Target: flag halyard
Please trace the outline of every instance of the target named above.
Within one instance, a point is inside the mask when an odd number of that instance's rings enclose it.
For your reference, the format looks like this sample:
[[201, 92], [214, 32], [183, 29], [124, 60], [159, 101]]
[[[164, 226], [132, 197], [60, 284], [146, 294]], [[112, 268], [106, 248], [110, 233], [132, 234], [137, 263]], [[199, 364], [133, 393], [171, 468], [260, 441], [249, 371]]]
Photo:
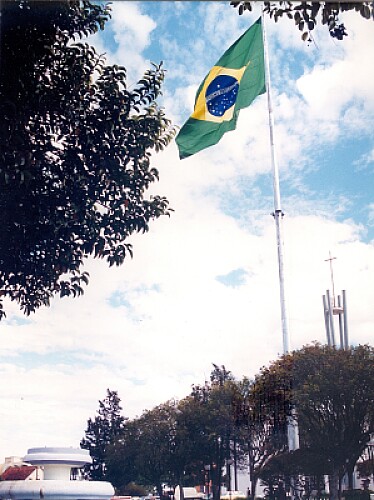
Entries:
[[193, 113], [183, 126], [176, 139], [181, 160], [217, 143], [225, 133], [236, 128], [236, 123], [240, 109], [249, 106], [257, 96], [265, 92], [264, 52], [261, 21], [261, 17], [224, 53], [205, 78], [197, 91]]

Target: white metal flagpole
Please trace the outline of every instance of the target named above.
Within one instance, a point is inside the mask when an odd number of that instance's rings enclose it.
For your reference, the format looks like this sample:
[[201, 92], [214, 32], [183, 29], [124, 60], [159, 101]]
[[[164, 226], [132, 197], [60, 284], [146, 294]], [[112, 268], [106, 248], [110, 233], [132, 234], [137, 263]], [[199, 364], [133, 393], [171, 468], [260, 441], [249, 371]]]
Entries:
[[283, 243], [282, 232], [282, 224], [283, 212], [281, 207], [278, 164], [276, 155], [274, 139], [274, 120], [271, 96], [270, 69], [267, 43], [264, 18], [264, 12], [262, 8], [262, 25], [264, 52], [265, 68], [265, 77], [268, 106], [271, 153], [273, 176], [274, 208], [273, 216], [275, 221], [278, 256], [279, 283], [280, 289], [280, 297], [281, 315], [283, 342], [283, 353], [286, 354], [289, 352], [289, 331], [285, 292]]
[[[268, 103], [269, 124], [273, 178], [274, 204], [274, 217], [276, 228], [276, 235], [278, 255], [278, 261], [281, 314], [283, 342], [283, 353], [287, 354], [290, 348], [289, 341], [289, 329], [286, 302], [284, 271], [284, 260], [282, 230], [282, 224], [283, 212], [281, 208], [278, 164], [276, 154], [274, 138], [274, 121], [271, 95], [270, 72], [270, 68], [263, 9], [262, 10], [262, 24], [264, 51], [265, 69], [265, 78]], [[297, 423], [295, 408], [293, 408], [292, 413], [288, 418], [287, 429], [288, 447], [290, 451], [295, 450], [299, 448], [299, 442], [298, 421]]]

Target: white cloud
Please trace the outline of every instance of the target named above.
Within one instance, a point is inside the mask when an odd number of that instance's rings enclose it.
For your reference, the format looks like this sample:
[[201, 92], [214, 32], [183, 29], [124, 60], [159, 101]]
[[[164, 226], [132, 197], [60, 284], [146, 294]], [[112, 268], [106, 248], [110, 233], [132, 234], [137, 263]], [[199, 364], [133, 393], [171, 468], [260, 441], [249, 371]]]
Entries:
[[129, 85], [134, 84], [143, 74], [145, 70], [149, 68], [149, 62], [144, 57], [142, 53], [151, 43], [151, 33], [156, 27], [156, 23], [147, 15], [142, 13], [141, 8], [141, 3], [137, 2], [131, 2], [119, 1], [111, 3], [112, 19], [110, 24], [113, 31], [113, 36], [115, 44], [115, 49], [105, 47], [101, 36], [92, 37], [91, 43], [94, 43], [98, 51], [105, 51], [107, 55], [107, 64], [123, 64], [127, 70], [127, 80]]
[[[223, 364], [237, 376], [251, 375], [282, 351], [274, 221], [269, 215], [272, 210], [269, 143], [265, 96], [241, 113], [237, 131], [226, 134], [220, 144], [186, 160], [179, 162], [175, 143], [151, 160], [159, 168], [161, 181], [150, 191], [167, 195], [175, 211], [170, 218], [155, 221], [148, 234], [133, 236], [134, 258], [119, 268], [109, 268], [103, 261], [90, 261], [86, 264], [92, 278], [84, 296], [78, 299], [54, 300], [50, 309], [42, 309], [25, 324], [16, 324], [20, 316], [14, 303], [9, 305], [9, 319], [1, 324], [0, 353], [7, 361], [0, 365], [2, 408], [1, 439], [3, 454], [23, 454], [30, 446], [60, 444], [76, 446], [83, 435], [87, 419], [95, 414], [98, 399], [103, 399], [107, 388], [118, 389], [126, 415], [132, 416], [170, 398], [185, 396], [193, 383], [202, 383], [209, 375], [212, 362]], [[364, 21], [359, 24], [354, 16], [351, 26], [357, 33], [339, 48], [339, 57], [335, 60], [330, 49], [315, 53], [316, 65], [296, 81], [280, 81], [277, 66], [273, 98], [276, 122], [276, 139], [282, 177], [295, 179], [299, 191], [285, 199], [288, 210], [284, 221], [286, 286], [289, 310], [291, 346], [296, 348], [308, 342], [325, 340], [322, 295], [331, 285], [328, 265], [325, 261], [330, 251], [337, 257], [334, 266], [336, 290], [347, 289], [350, 335], [353, 342], [373, 342], [373, 246], [361, 241], [362, 227], [351, 220], [338, 223], [350, 196], [334, 193], [322, 200], [316, 190], [304, 183], [303, 168], [311, 162], [313, 148], [334, 147], [341, 138], [341, 124], [350, 135], [354, 130], [348, 123], [355, 123], [356, 130], [366, 130], [373, 98], [368, 90], [372, 77], [363, 82], [364, 73], [370, 76], [374, 70], [367, 47], [372, 35]], [[118, 45], [110, 54], [111, 62], [124, 64], [135, 74], [145, 62], [143, 53], [157, 29], [156, 23], [143, 13], [141, 4], [115, 1], [112, 27]], [[164, 101], [167, 113], [179, 121], [192, 106], [197, 85], [203, 75], [185, 64], [183, 53], [176, 66], [185, 85], [169, 89]], [[203, 4], [205, 28], [219, 48], [240, 28], [237, 12], [223, 5], [211, 3], [209, 9]], [[285, 22], [270, 30], [297, 58], [309, 50], [299, 39], [300, 34]], [[224, 285], [216, 278], [237, 269], [244, 270], [244, 283], [234, 288]], [[185, 45], [192, 50], [190, 57], [196, 59], [210, 40], [196, 38], [195, 43]], [[269, 182], [268, 191], [256, 183], [259, 177]], [[214, 24], [220, 27], [216, 32], [210, 29]], [[297, 82], [300, 93], [293, 91]]]
[[373, 228], [374, 224], [374, 203], [370, 203], [367, 208], [368, 212], [368, 224], [372, 226]]
[[228, 16], [228, 11], [227, 7], [224, 3], [216, 2], [208, 4], [202, 2], [200, 8], [200, 16], [203, 21], [202, 28], [208, 40], [216, 47], [224, 50], [230, 46], [250, 25], [250, 23], [244, 23], [245, 19], [238, 15], [232, 15]]
[[369, 166], [370, 165], [374, 163], [374, 148], [369, 151], [369, 152], [364, 154], [355, 162], [355, 166], [356, 166], [358, 171], [363, 170]]
[[[1, 328], [12, 353], [49, 353], [52, 363], [56, 352], [90, 354], [85, 363], [48, 364], [32, 368], [8, 365], [2, 366], [2, 378], [11, 381], [0, 389], [6, 405], [3, 410], [9, 420], [2, 427], [4, 448], [12, 453], [23, 453], [22, 446], [53, 444], [76, 445], [83, 434], [87, 418], [95, 413], [98, 399], [104, 398], [106, 387], [119, 390], [126, 415], [132, 416], [167, 399], [186, 395], [192, 383], [202, 382], [209, 374], [212, 362], [224, 364], [238, 376], [252, 374], [282, 351], [274, 229], [272, 217], [263, 218], [261, 235], [255, 236], [218, 210], [213, 199], [189, 196], [183, 192], [184, 176], [179, 181], [178, 211], [168, 220], [158, 221], [149, 234], [135, 238], [135, 259], [121, 268], [108, 270], [103, 262], [90, 262], [91, 282], [84, 297], [76, 300], [56, 300], [50, 309], [40, 310], [30, 324], [15, 328], [4, 323]], [[286, 217], [285, 226], [287, 285], [290, 313], [291, 346], [296, 347], [313, 340], [325, 341], [321, 295], [330, 287], [328, 266], [324, 261], [330, 249], [336, 256], [336, 287], [348, 289], [349, 317], [353, 340], [362, 342], [373, 341], [367, 325], [374, 320], [371, 305], [373, 298], [373, 248], [360, 242], [356, 227], [350, 223], [342, 224], [320, 217]], [[247, 278], [242, 286], [235, 288], [225, 286], [215, 278], [238, 268], [247, 270]], [[109, 298], [117, 290], [132, 307], [110, 307]], [[21, 429], [16, 437], [11, 431], [16, 423]], [[26, 429], [19, 414], [28, 415]]]
[[[309, 106], [308, 112], [319, 119], [336, 121], [347, 107], [352, 108], [364, 103], [365, 107], [361, 115], [361, 120], [364, 124], [367, 118], [365, 114], [374, 108], [374, 100], [371, 83], [374, 76], [374, 67], [372, 58], [365, 48], [374, 42], [374, 35], [370, 22], [360, 22], [356, 14], [348, 16], [347, 25], [351, 28], [349, 36], [341, 45], [341, 53], [332, 50], [329, 54], [324, 51], [321, 58], [325, 61], [315, 66], [301, 77], [300, 77], [296, 85]], [[324, 46], [332, 45], [332, 41]], [[335, 59], [331, 54], [335, 54]]]

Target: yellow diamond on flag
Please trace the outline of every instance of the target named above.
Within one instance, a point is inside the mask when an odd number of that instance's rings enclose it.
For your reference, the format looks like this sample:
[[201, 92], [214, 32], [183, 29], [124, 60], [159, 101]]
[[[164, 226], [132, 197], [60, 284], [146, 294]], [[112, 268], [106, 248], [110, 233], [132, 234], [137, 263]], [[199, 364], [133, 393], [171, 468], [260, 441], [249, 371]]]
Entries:
[[247, 66], [237, 69], [233, 69], [220, 66], [214, 66], [206, 78], [196, 101], [194, 111], [191, 116], [195, 119], [220, 123], [224, 121], [230, 121], [233, 117], [235, 107], [235, 103], [238, 92], [240, 81], [247, 67]]

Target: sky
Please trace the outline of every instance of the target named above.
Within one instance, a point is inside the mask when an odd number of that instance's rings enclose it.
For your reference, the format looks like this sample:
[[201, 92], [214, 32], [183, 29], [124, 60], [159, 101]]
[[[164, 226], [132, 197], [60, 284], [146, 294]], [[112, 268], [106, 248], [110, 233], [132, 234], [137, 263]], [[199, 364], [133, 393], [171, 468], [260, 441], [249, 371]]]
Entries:
[[[283, 353], [275, 229], [273, 216], [273, 189], [266, 94], [240, 113], [237, 130], [227, 133], [217, 145], [181, 161], [174, 141], [164, 152], [152, 155], [152, 164], [160, 171], [160, 180], [148, 192], [167, 196], [175, 212], [152, 223], [149, 233], [133, 236], [134, 257], [119, 268], [108, 268], [104, 261], [88, 260], [85, 266], [91, 279], [83, 297], [54, 299], [51, 305], [26, 318], [14, 304], [6, 303], [7, 318], [0, 323], [0, 458], [25, 455], [28, 448], [40, 446], [79, 446], [89, 419], [94, 417], [107, 389], [119, 391], [124, 416], [132, 418], [170, 399], [181, 399], [189, 394], [192, 384], [200, 384], [209, 378], [213, 363], [225, 366], [236, 378], [251, 377]], [[344, 18], [349, 36], [341, 42], [331, 38], [325, 29], [315, 30], [312, 43], [305, 43], [291, 20], [266, 21], [269, 48], [275, 127], [275, 143], [279, 166], [283, 221], [285, 283], [291, 350], [316, 341], [326, 343], [322, 297], [332, 286], [328, 259], [331, 251], [336, 295], [346, 290], [350, 345], [374, 343], [374, 202], [373, 198], [374, 140], [374, 60], [370, 47], [374, 47], [374, 24], [348, 12]], [[104, 32], [89, 38], [99, 52], [107, 54], [107, 63], [127, 66], [129, 85], [134, 85], [151, 63], [163, 61], [167, 72], [161, 104], [174, 124], [181, 126], [192, 112], [195, 94], [199, 84], [224, 51], [260, 16], [259, 8], [242, 16], [226, 2], [114, 1], [111, 19]]]

